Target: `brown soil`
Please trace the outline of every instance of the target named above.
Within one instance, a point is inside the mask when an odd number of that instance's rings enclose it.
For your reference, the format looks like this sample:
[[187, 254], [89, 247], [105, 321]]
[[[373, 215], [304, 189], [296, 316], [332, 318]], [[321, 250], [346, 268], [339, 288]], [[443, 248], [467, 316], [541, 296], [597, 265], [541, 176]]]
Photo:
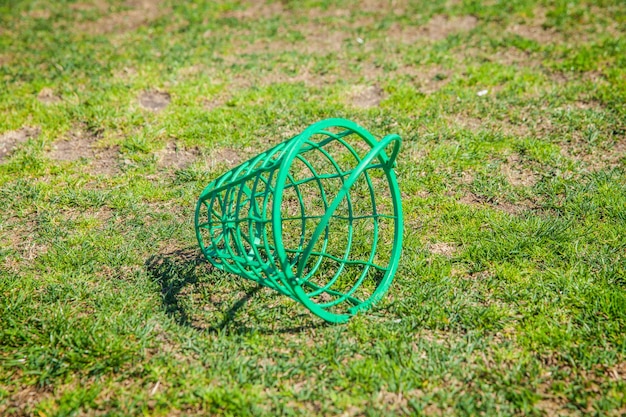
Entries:
[[524, 206], [517, 205], [504, 201], [500, 202], [498, 202], [498, 204], [494, 206], [496, 208], [507, 213], [514, 215], [516, 215], [520, 213], [524, 210]]
[[214, 96], [210, 98], [206, 98], [202, 100], [203, 107], [208, 110], [211, 110], [216, 109], [223, 106], [228, 101], [227, 96], [223, 95], [217, 95], [219, 96]]
[[165, 92], [157, 91], [145, 91], [140, 94], [138, 99], [139, 103], [143, 108], [154, 111], [160, 111], [167, 107], [171, 101], [171, 97], [169, 93]]
[[451, 17], [444, 15], [436, 15], [425, 25], [420, 27], [392, 25], [388, 34], [390, 40], [411, 44], [423, 40], [427, 40], [438, 41], [444, 39], [450, 35], [469, 31], [476, 27], [478, 23], [478, 19], [473, 16]]
[[[430, 94], [436, 92], [449, 82], [449, 79], [451, 75], [450, 71], [438, 66], [421, 67], [419, 71], [412, 68], [411, 69], [410, 75], [412, 75], [414, 80], [419, 87], [420, 91], [425, 94]], [[405, 68], [405, 72], [410, 68]]]
[[43, 9], [39, 9], [37, 10], [33, 10], [29, 12], [28, 11], [28, 16], [35, 19], [43, 19], [48, 20], [51, 16], [51, 12], [48, 10]]
[[[19, 388], [12, 392], [9, 389], [9, 395], [5, 403], [0, 403], [0, 415], [17, 416], [35, 415], [34, 410], [37, 404], [53, 396], [52, 392], [42, 389], [28, 386], [20, 389]], [[8, 410], [12, 410], [10, 414], [5, 414]]]
[[37, 137], [40, 133], [40, 129], [31, 127], [25, 127], [18, 130], [5, 132], [5, 133], [0, 135], [0, 163], [9, 155], [21, 144], [25, 142], [30, 138]]
[[4, 265], [8, 270], [18, 272], [31, 265], [33, 260], [39, 256], [46, 253], [48, 249], [47, 245], [37, 241], [36, 231], [37, 225], [32, 216], [29, 216], [22, 221], [12, 218], [0, 227], [0, 245], [6, 246], [14, 251], [14, 254], [10, 254], [4, 258]]
[[439, 242], [430, 244], [428, 248], [431, 253], [439, 255], [443, 255], [449, 257], [453, 256], [457, 251], [457, 246], [452, 243]]
[[488, 207], [508, 213], [508, 214], [517, 215], [526, 210], [532, 210], [536, 208], [535, 203], [527, 200], [519, 202], [515, 204], [505, 201], [497, 201], [491, 202], [468, 191], [459, 200], [459, 202], [466, 205], [478, 207]]
[[519, 24], [508, 27], [507, 31], [521, 37], [529, 39], [542, 44], [560, 42], [562, 39], [561, 35], [556, 32], [552, 30], [547, 30], [540, 26], [532, 26]]
[[96, 0], [89, 2], [86, 1], [74, 3], [69, 5], [69, 9], [80, 11], [89, 11], [95, 9], [104, 12], [108, 10], [109, 4], [104, 0]]
[[[12, 60], [10, 56], [9, 55], [0, 53], [0, 67], [3, 66], [10, 64], [10, 63]], [[0, 32], [1, 34], [1, 30]]]
[[237, 151], [237, 150], [230, 148], [222, 148], [215, 151], [212, 155], [213, 159], [217, 161], [222, 161], [228, 164], [236, 165], [244, 161], [245, 156], [250, 154], [250, 150]]
[[[133, 30], [148, 24], [160, 16], [163, 12], [160, 7], [160, 0], [128, 0], [125, 4], [129, 9], [107, 15], [94, 22], [80, 22], [75, 25], [79, 31], [86, 32], [93, 35], [100, 35], [114, 32], [121, 33]], [[96, 1], [93, 6], [101, 10], [106, 10], [104, 5], [97, 6], [101, 1]]]
[[[332, 53], [337, 53], [341, 51], [348, 36], [345, 32], [333, 30], [332, 28], [328, 28], [321, 30], [319, 25], [309, 23], [302, 25], [298, 25], [298, 30], [305, 38], [304, 40], [292, 41], [285, 40], [282, 35], [277, 39], [260, 38], [251, 42], [241, 39], [235, 40], [236, 47], [240, 54], [257, 54], [261, 52], [290, 51], [324, 55]], [[244, 37], [240, 33], [239, 37]]]
[[48, 87], [44, 87], [39, 93], [37, 97], [38, 101], [39, 101], [44, 104], [55, 104], [60, 102], [61, 98], [57, 95], [56, 96], [55, 91]]
[[356, 107], [365, 108], [369, 108], [378, 107], [380, 103], [384, 98], [384, 93], [382, 89], [378, 86], [374, 85], [372, 86], [358, 85], [353, 88], [351, 96], [351, 103]]
[[252, 1], [247, 3], [245, 8], [229, 11], [223, 14], [223, 17], [234, 18], [240, 20], [248, 20], [267, 19], [277, 15], [285, 13], [283, 3], [278, 1], [276, 2], [268, 3], [261, 1]]
[[392, 0], [388, 1], [372, 0], [363, 0], [358, 2], [360, 9], [364, 12], [385, 14], [392, 13], [397, 15], [401, 15], [405, 13], [406, 7], [409, 2], [406, 0]]
[[81, 159], [88, 159], [93, 172], [98, 173], [112, 175], [118, 172], [118, 159], [119, 149], [115, 147], [100, 148], [95, 145], [99, 135], [80, 129], [71, 132], [66, 139], [54, 143], [52, 148], [48, 154], [51, 159], [57, 161], [75, 161]]
[[463, 204], [470, 205], [481, 205], [483, 202], [479, 197], [474, 194], [470, 192], [466, 192], [460, 199], [459, 202]]
[[124, 68], [113, 70], [113, 76], [118, 79], [123, 80], [128, 80], [133, 78], [137, 76], [137, 71], [135, 68], [131, 67], [124, 67]]
[[512, 154], [507, 157], [507, 161], [500, 166], [502, 174], [505, 176], [510, 184], [516, 186], [531, 186], [537, 183], [538, 179], [536, 174], [523, 166], [523, 162], [518, 154]]
[[171, 168], [182, 169], [188, 166], [194, 162], [199, 154], [199, 150], [197, 148], [185, 149], [181, 148], [174, 142], [169, 142], [164, 149], [157, 153], [159, 160], [159, 166], [167, 168]]
[[561, 145], [561, 153], [562, 155], [580, 162], [590, 171], [594, 172], [609, 168], [615, 168], [621, 165], [626, 165], [626, 137], [622, 137], [611, 143], [594, 147], [590, 150], [577, 141]]

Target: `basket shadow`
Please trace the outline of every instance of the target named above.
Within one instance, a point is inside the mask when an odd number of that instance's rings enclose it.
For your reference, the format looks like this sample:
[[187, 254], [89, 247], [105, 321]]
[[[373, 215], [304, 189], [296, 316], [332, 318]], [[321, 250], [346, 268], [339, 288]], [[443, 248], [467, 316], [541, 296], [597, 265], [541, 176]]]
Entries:
[[[288, 334], [299, 333], [308, 329], [325, 327], [326, 323], [312, 318], [308, 313], [299, 314], [295, 319], [301, 319], [302, 324], [291, 326], [275, 326], [275, 322], [265, 323], [245, 313], [251, 309], [245, 307], [253, 300], [267, 304], [266, 297], [260, 297], [260, 293], [264, 288], [258, 284], [242, 283], [243, 279], [221, 271], [210, 265], [196, 248], [190, 247], [153, 255], [145, 261], [145, 268], [150, 278], [159, 285], [164, 309], [169, 316], [174, 318], [179, 325], [187, 326], [203, 332], [212, 333], [227, 332], [233, 334], [259, 333], [264, 334]], [[189, 296], [198, 295], [200, 285], [220, 289], [215, 301], [211, 295], [201, 301], [221, 319], [208, 325], [197, 322], [194, 308], [189, 306]], [[221, 289], [226, 283], [230, 283], [236, 279], [238, 290], [237, 297], [233, 303], [232, 289]], [[281, 324], [292, 320], [280, 320]], [[221, 299], [225, 292], [226, 300]], [[265, 305], [267, 309], [272, 307]]]

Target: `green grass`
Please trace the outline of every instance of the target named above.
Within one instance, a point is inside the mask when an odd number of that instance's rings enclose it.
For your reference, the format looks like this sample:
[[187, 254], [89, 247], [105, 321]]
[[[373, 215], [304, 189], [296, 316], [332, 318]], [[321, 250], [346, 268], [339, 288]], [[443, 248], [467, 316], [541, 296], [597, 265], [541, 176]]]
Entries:
[[[0, 415], [18, 415], [624, 415], [626, 403], [626, 6], [619, 0], [597, 2], [520, 0], [501, 2], [288, 1], [254, 5], [232, 2], [9, 1], [0, 0], [0, 146], [13, 134], [23, 139], [0, 162]], [[236, 164], [327, 116], [354, 119], [379, 137], [396, 132], [405, 139], [397, 167], [406, 220], [404, 252], [393, 286], [380, 304], [344, 325], [328, 326], [291, 300], [209, 267], [196, 247], [192, 217], [196, 198], [207, 183]], [[170, 103], [158, 112], [141, 107], [145, 92], [167, 93]], [[377, 87], [373, 103], [362, 98], [365, 87]]]

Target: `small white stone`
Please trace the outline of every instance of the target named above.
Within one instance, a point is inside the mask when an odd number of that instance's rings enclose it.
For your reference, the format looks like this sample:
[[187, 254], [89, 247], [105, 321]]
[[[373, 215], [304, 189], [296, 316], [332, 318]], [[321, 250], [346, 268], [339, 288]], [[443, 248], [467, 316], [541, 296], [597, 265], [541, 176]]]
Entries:
[[364, 42], [364, 40], [362, 38], [358, 37], [357, 36], [356, 40], [359, 44], [363, 44]]
[[488, 94], [488, 90], [482, 90], [478, 92], [477, 95], [479, 96], [483, 96], [487, 94]]

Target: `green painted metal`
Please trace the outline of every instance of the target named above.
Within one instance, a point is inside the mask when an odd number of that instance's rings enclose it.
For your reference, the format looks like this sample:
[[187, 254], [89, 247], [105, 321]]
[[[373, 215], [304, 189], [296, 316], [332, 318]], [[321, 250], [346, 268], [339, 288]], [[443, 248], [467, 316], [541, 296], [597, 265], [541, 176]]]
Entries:
[[195, 230], [202, 253], [216, 267], [273, 289], [301, 303], [324, 320], [335, 323], [345, 322], [356, 313], [367, 309], [382, 297], [388, 289], [398, 267], [402, 243], [403, 220], [400, 194], [394, 168], [401, 141], [398, 135], [388, 135], [379, 141], [369, 132], [352, 121], [341, 119], [327, 119], [311, 125], [300, 134], [262, 153], [215, 179], [201, 193], [196, 207]]

